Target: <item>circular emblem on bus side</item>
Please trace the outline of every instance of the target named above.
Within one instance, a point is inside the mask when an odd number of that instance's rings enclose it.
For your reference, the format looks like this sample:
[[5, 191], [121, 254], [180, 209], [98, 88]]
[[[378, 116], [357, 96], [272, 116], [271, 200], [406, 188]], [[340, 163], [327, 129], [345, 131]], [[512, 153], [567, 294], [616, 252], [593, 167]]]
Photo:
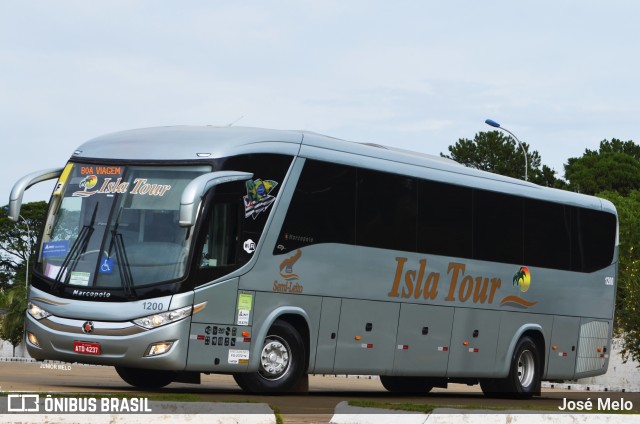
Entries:
[[82, 325], [82, 329], [83, 333], [87, 334], [91, 333], [94, 329], [94, 325], [92, 322], [88, 321]]

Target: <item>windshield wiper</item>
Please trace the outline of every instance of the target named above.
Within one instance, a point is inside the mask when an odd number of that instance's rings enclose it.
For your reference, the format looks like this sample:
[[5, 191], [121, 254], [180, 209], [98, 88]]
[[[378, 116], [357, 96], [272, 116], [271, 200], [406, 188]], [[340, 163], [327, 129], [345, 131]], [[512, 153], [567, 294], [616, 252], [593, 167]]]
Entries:
[[111, 245], [109, 249], [109, 255], [113, 247], [115, 247], [116, 257], [121, 281], [125, 296], [136, 297], [130, 266], [126, 252], [122, 235], [118, 230], [120, 217], [123, 209], [120, 210], [112, 231], [112, 236]]
[[66, 257], [56, 275], [52, 289], [57, 290], [60, 284], [65, 283], [70, 277], [72, 269], [68, 266], [75, 266], [75, 265], [82, 254], [86, 249], [94, 229], [95, 220], [97, 213], [99, 202], [96, 202], [89, 224], [84, 225], [70, 249]]

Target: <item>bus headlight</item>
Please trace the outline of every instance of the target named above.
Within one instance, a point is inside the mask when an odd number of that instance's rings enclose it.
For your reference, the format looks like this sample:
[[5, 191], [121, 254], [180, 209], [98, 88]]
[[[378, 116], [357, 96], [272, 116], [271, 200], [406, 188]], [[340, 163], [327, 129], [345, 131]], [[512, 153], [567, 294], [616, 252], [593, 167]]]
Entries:
[[40, 320], [49, 317], [51, 314], [45, 310], [30, 302], [28, 304], [27, 310], [29, 314], [30, 315], [37, 320]]
[[152, 315], [133, 320], [135, 324], [147, 329], [152, 329], [178, 321], [188, 317], [191, 315], [193, 307], [191, 306], [186, 307], [166, 312]]

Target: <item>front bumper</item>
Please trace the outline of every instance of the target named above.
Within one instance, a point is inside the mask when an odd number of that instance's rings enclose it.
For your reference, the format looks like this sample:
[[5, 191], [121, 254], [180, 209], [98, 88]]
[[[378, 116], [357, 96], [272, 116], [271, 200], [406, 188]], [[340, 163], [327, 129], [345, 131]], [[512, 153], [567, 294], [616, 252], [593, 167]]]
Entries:
[[[29, 354], [36, 360], [52, 360], [103, 365], [115, 365], [126, 367], [182, 371], [186, 365], [191, 317], [150, 330], [140, 327], [129, 321], [119, 322], [104, 322], [62, 318], [53, 316], [37, 320], [27, 313], [26, 322], [26, 343]], [[74, 351], [74, 342], [96, 343], [100, 344], [100, 354], [78, 353]], [[161, 342], [174, 342], [168, 352], [154, 356], [145, 356], [149, 346]], [[29, 333], [36, 337], [38, 345], [33, 344], [29, 337]], [[92, 326], [90, 334], [82, 330]]]

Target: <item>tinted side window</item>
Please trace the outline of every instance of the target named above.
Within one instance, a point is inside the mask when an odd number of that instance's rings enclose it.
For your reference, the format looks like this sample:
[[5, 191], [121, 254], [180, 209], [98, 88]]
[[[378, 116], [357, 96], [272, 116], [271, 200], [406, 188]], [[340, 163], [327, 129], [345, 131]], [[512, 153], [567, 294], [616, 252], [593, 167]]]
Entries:
[[613, 260], [616, 224], [616, 218], [613, 214], [443, 183], [416, 179], [405, 176], [311, 160], [307, 160], [288, 210], [273, 254], [282, 254], [311, 244], [328, 243], [351, 244], [387, 249], [534, 266], [555, 269], [591, 272], [609, 266]]
[[357, 203], [356, 212], [356, 243], [359, 245], [386, 249], [415, 252], [416, 248], [417, 183], [415, 179], [404, 176], [363, 169], [358, 169]]
[[572, 264], [572, 271], [592, 272], [605, 267], [611, 264], [613, 259], [615, 238], [616, 219], [613, 214], [587, 209], [576, 209], [574, 215], [573, 223]]
[[519, 264], [523, 262], [523, 198], [488, 191], [474, 190], [474, 224], [473, 255], [474, 259], [508, 263]]
[[571, 269], [571, 213], [574, 208], [564, 205], [529, 199], [525, 199], [525, 210], [524, 263], [533, 266], [567, 270]]
[[311, 160], [307, 160], [299, 180], [284, 221], [274, 254], [285, 253], [310, 244], [331, 243], [354, 244], [355, 238], [356, 169], [345, 166]]
[[421, 180], [419, 184], [418, 219], [418, 252], [465, 258], [472, 258], [472, 189], [454, 185]]

